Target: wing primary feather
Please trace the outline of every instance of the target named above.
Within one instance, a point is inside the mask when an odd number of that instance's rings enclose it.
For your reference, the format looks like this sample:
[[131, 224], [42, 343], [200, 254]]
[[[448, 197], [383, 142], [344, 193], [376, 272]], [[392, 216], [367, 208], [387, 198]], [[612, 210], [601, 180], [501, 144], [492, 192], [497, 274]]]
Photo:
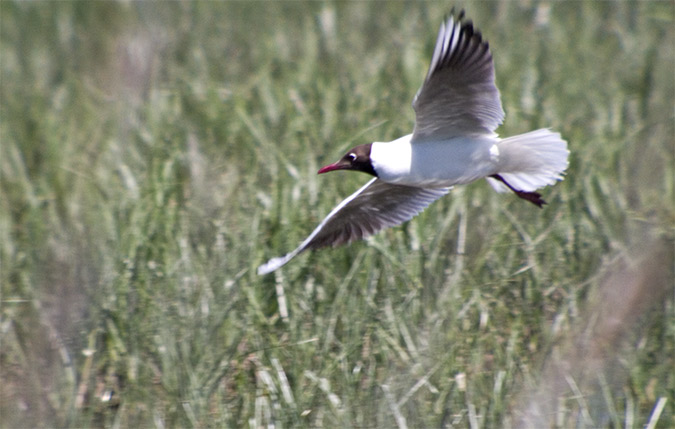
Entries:
[[504, 117], [498, 90], [495, 85], [492, 58], [488, 44], [470, 20], [465, 20], [463, 11], [458, 14], [453, 13], [441, 24], [431, 63], [425, 79], [412, 102], [416, 115], [416, 122], [412, 140], [416, 142], [446, 140], [457, 136], [475, 134], [492, 134]]
[[344, 200], [333, 209], [327, 216], [303, 242], [294, 250], [284, 256], [271, 259], [269, 262], [258, 267], [257, 272], [260, 276], [261, 275], [274, 271], [284, 265], [298, 254], [306, 250], [312, 241], [321, 231], [326, 223], [338, 212], [345, 206], [354, 199], [377, 180], [377, 178], [373, 178], [362, 187]]
[[447, 193], [450, 188], [433, 188], [429, 189], [390, 184], [374, 178], [353, 194], [336, 206], [305, 240], [293, 251], [282, 257], [274, 258], [258, 268], [258, 274], [262, 275], [278, 269], [298, 254], [308, 249], [312, 250], [327, 246], [337, 246], [369, 236], [384, 228], [394, 226], [409, 220], [419, 213], [431, 203]]

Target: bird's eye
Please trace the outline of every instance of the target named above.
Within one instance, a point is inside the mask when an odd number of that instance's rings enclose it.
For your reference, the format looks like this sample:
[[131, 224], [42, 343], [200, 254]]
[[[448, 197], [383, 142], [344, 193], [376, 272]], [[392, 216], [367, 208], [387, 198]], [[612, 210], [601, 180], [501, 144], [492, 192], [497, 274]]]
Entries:
[[355, 153], [352, 153], [348, 154], [348, 156], [351, 161], [355, 161], [357, 159], [357, 155]]

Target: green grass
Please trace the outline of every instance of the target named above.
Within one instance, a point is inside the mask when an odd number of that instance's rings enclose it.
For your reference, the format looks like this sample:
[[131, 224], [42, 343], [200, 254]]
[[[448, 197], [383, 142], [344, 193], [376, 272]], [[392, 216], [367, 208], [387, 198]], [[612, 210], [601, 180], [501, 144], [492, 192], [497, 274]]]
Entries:
[[290, 427], [521, 427], [616, 427], [675, 427], [675, 190], [675, 34], [673, 2], [485, 2], [461, 4], [491, 44], [507, 120], [498, 131], [505, 136], [547, 126], [563, 133], [572, 152], [566, 180], [543, 191], [549, 204], [542, 211], [511, 195], [497, 195], [484, 181], [457, 188], [412, 221], [347, 247], [302, 254], [276, 273], [259, 278], [256, 265], [294, 249], [332, 207], [367, 180], [366, 175], [334, 173], [317, 178], [316, 170], [355, 144], [395, 139], [413, 129], [412, 98], [426, 72], [438, 25], [452, 5], [441, 2], [194, 2], [1, 2], [0, 7], [0, 255], [0, 426], [5, 427]]

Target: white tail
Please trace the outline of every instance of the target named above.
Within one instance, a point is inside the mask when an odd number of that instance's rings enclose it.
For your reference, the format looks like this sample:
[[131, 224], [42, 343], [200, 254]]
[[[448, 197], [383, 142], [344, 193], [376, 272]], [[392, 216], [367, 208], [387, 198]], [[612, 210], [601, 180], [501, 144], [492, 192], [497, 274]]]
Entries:
[[[497, 145], [499, 152], [499, 160], [498, 175], [514, 188], [521, 191], [530, 192], [563, 179], [563, 174], [568, 165], [568, 157], [567, 142], [561, 138], [560, 134], [546, 129], [540, 129], [531, 132], [503, 139]], [[488, 177], [490, 183], [497, 192], [508, 192], [509, 188], [501, 181]]]

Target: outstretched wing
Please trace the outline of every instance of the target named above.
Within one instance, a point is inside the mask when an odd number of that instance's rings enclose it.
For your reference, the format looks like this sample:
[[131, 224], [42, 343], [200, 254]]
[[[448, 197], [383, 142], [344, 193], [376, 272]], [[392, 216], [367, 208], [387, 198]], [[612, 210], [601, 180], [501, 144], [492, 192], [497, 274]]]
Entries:
[[384, 228], [398, 225], [409, 220], [425, 209], [428, 205], [448, 192], [450, 188], [439, 188], [427, 189], [387, 183], [375, 178], [365, 185], [334, 208], [329, 214], [300, 246], [285, 256], [274, 258], [259, 267], [257, 271], [259, 275], [267, 274], [281, 267], [298, 254], [308, 249], [316, 249], [327, 246], [337, 246], [367, 237]]
[[448, 19], [441, 25], [429, 70], [424, 82], [413, 101], [413, 107], [416, 113], [416, 122], [412, 141], [442, 140], [457, 136], [469, 134], [491, 134], [503, 120], [504, 114], [500, 100], [499, 92], [494, 81], [494, 68], [488, 43], [482, 40], [481, 34], [473, 28], [472, 21], [463, 21], [464, 13], [462, 12], [456, 17], [453, 12]]

